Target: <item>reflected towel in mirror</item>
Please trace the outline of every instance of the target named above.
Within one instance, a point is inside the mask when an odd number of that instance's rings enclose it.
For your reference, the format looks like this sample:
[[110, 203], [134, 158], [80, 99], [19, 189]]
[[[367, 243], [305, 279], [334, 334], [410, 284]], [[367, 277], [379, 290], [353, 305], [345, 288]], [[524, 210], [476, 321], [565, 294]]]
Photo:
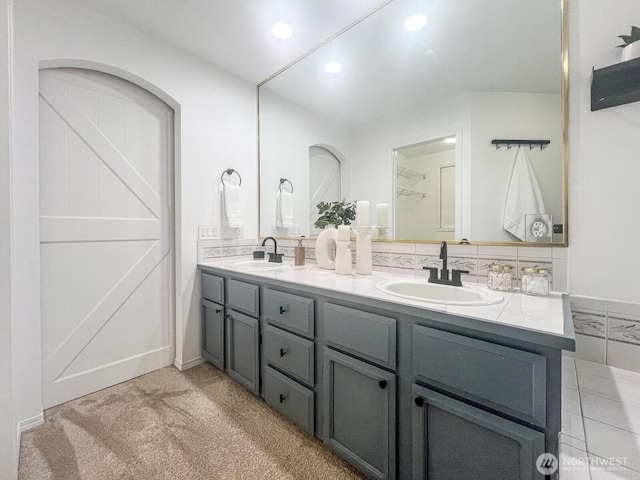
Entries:
[[223, 226], [231, 228], [238, 228], [242, 227], [244, 223], [243, 218], [243, 210], [241, 192], [241, 187], [234, 185], [224, 185], [221, 197], [222, 222]]
[[290, 228], [294, 227], [293, 210], [293, 194], [287, 191], [281, 191], [279, 190], [276, 195], [276, 223], [277, 227]]
[[545, 213], [545, 207], [542, 195], [534, 172], [531, 165], [527, 152], [525, 148], [518, 148], [514, 162], [510, 180], [507, 191], [503, 221], [503, 228], [523, 241], [525, 241], [526, 235], [526, 219], [525, 215]]

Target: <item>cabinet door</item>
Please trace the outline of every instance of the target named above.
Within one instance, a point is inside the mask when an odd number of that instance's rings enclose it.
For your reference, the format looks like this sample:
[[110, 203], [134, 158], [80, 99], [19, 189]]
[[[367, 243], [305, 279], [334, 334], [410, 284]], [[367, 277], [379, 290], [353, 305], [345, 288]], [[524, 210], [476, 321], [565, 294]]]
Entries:
[[544, 479], [543, 475], [538, 472], [535, 463], [539, 455], [544, 453], [544, 434], [417, 385], [413, 385], [413, 453], [413, 479], [446, 480], [487, 480], [504, 479], [523, 480]]
[[245, 315], [230, 309], [229, 308], [226, 317], [226, 340], [227, 370], [230, 376], [255, 394], [259, 394], [259, 324], [257, 319]]
[[203, 340], [202, 354], [204, 358], [220, 369], [224, 370], [224, 309], [222, 306], [207, 300], [202, 300], [203, 310], [202, 336]]
[[324, 442], [371, 478], [380, 479], [395, 479], [396, 423], [396, 382], [395, 375], [386, 371], [332, 350], [325, 347], [324, 354], [324, 364], [323, 437]]

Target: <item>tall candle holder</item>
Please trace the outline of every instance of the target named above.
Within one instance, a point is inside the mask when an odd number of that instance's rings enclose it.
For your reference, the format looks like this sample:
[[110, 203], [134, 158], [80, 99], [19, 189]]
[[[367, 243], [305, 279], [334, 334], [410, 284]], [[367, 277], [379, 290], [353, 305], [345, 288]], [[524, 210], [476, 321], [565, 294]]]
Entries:
[[389, 231], [389, 226], [376, 226], [374, 227], [377, 231], [377, 238], [385, 239], [389, 238], [389, 236], [388, 229]]
[[350, 275], [352, 272], [352, 263], [351, 250], [349, 247], [350, 241], [336, 241], [336, 250], [335, 267], [336, 273], [341, 274]]
[[357, 233], [356, 242], [356, 274], [372, 274], [372, 261], [371, 238], [368, 226], [356, 226]]

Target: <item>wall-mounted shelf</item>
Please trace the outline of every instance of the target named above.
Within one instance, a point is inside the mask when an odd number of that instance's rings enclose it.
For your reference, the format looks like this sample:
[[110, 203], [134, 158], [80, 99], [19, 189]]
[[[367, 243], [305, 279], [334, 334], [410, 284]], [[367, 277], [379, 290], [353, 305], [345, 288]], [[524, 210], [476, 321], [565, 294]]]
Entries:
[[426, 179], [426, 175], [398, 164], [396, 170], [396, 175], [399, 176], [410, 179]]
[[592, 74], [591, 91], [591, 111], [617, 106], [634, 102], [640, 101], [640, 58], [623, 62], [610, 66], [599, 69], [594, 69]]
[[418, 192], [413, 190], [407, 189], [400, 187], [396, 187], [396, 197], [403, 196], [419, 196], [423, 199], [426, 197], [426, 193]]

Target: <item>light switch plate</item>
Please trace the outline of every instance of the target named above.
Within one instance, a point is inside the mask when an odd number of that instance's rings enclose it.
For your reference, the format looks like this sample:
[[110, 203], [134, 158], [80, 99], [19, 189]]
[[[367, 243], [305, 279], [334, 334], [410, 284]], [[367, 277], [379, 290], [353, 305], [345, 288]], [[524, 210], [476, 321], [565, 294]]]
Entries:
[[198, 239], [203, 240], [214, 239], [218, 237], [218, 230], [217, 226], [209, 224], [200, 224], [198, 227]]

